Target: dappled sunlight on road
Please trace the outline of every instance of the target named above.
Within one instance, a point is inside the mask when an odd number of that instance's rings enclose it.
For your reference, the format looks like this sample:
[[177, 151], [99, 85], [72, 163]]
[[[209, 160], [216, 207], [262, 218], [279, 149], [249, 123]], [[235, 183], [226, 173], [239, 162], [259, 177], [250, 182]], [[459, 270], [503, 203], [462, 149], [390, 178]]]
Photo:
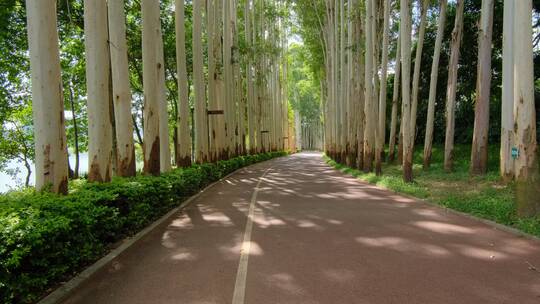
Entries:
[[[183, 303], [230, 303], [235, 283], [241, 249], [245, 248], [244, 231], [254, 189], [265, 169], [271, 168], [261, 182], [253, 209], [253, 231], [249, 242], [249, 257], [245, 303], [494, 303], [500, 300], [510, 303], [538, 303], [540, 296], [540, 273], [530, 270], [530, 264], [540, 268], [540, 245], [493, 228], [483, 223], [455, 215], [444, 210], [367, 184], [328, 167], [317, 153], [302, 153], [243, 169], [204, 193], [189, 206], [172, 217], [166, 225], [152, 233], [102, 277], [98, 289], [108, 296], [113, 295], [111, 287], [126, 284], [131, 288], [114, 289], [114, 297], [136, 298], [145, 294], [161, 297], [164, 291], [181, 298]], [[159, 286], [148, 291], [148, 286]]]

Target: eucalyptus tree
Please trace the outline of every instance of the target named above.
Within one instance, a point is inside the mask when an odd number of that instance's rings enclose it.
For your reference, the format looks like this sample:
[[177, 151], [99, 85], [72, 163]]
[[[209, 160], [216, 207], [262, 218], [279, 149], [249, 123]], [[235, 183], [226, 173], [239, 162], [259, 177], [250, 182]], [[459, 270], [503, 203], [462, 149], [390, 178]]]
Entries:
[[446, 108], [446, 130], [445, 141], [444, 164], [444, 169], [447, 171], [452, 171], [453, 167], [454, 134], [455, 126], [455, 114], [456, 98], [457, 80], [458, 64], [460, 53], [460, 49], [463, 31], [463, 20], [464, 0], [457, 0], [456, 13], [454, 28], [452, 33], [451, 48], [451, 52], [448, 70], [448, 76]]
[[389, 26], [390, 6], [391, 8], [390, 0], [384, 0], [383, 4], [384, 16], [382, 38], [382, 46], [381, 51], [382, 51], [381, 74], [379, 98], [379, 112], [375, 153], [376, 171], [377, 175], [382, 173], [382, 158], [385, 141], [386, 127], [386, 106], [387, 84], [388, 57], [389, 35]]
[[534, 89], [533, 59], [532, 28], [532, 0], [527, 0], [514, 1], [514, 26], [513, 30], [514, 44], [514, 98], [515, 144], [518, 154], [515, 161], [515, 177], [517, 184], [516, 198], [519, 215], [529, 216], [538, 215], [540, 211], [540, 205], [538, 198], [540, 191], [540, 173], [538, 169], [538, 161], [536, 131], [536, 123]]
[[411, 46], [411, 4], [410, 0], [401, 0], [400, 5], [400, 13], [401, 21], [400, 25], [401, 47], [402, 81], [402, 111], [403, 152], [403, 180], [410, 183], [413, 179], [412, 164], [412, 144], [413, 136], [411, 136], [411, 102], [410, 87], [411, 49], [410, 44]]
[[223, 0], [223, 65], [225, 85], [224, 99], [225, 105], [225, 133], [227, 158], [231, 157], [234, 153], [234, 149], [236, 144], [235, 137], [235, 128], [234, 130], [235, 118], [234, 120], [236, 110], [234, 105], [235, 101], [234, 96], [235, 88], [233, 66], [233, 48], [232, 11], [232, 3], [235, 1]]
[[357, 144], [356, 163], [356, 167], [361, 170], [364, 166], [364, 146], [365, 126], [366, 116], [364, 111], [365, 107], [365, 98], [364, 91], [366, 86], [365, 73], [365, 56], [363, 56], [363, 49], [365, 39], [364, 35], [365, 31], [363, 25], [365, 25], [362, 21], [363, 16], [360, 7], [360, 1], [356, 1], [354, 20], [355, 26], [355, 42], [354, 69], [356, 88], [356, 96], [357, 109], [356, 113], [357, 119], [355, 129], [356, 127]]
[[160, 25], [160, 10], [159, 1], [147, 0], [141, 0], [142, 26], [142, 48], [143, 70], [144, 102], [144, 110], [143, 114], [144, 118], [144, 143], [143, 147], [144, 161], [144, 172], [148, 174], [159, 175], [161, 170], [160, 133], [160, 109], [161, 87], [159, 81], [159, 71], [162, 67], [158, 67], [158, 48], [157, 46], [160, 41], [159, 36], [161, 34]]
[[177, 163], [175, 164], [179, 167], [187, 167], [191, 165], [191, 136], [189, 119], [190, 113], [188, 86], [187, 63], [186, 52], [185, 17], [185, 5], [184, 0], [176, 0], [175, 4], [176, 36], [176, 46], [178, 77], [178, 114], [177, 118], [178, 142], [179, 147], [176, 150], [178, 154], [176, 158]]
[[[221, 18], [219, 14], [219, 1], [209, 0], [207, 3], [207, 32], [208, 54], [208, 107], [210, 111], [218, 111], [218, 100], [217, 92], [218, 66], [217, 61], [220, 57], [216, 54], [221, 51], [221, 46], [217, 39], [222, 37], [215, 32], [220, 31], [220, 25]], [[212, 162], [218, 160], [220, 134], [217, 133], [219, 128], [217, 117], [214, 115], [208, 115], [209, 137], [209, 158]]]
[[395, 158], [395, 154], [396, 140], [397, 139], [396, 134], [398, 115], [399, 93], [399, 89], [401, 66], [401, 38], [398, 32], [395, 64], [393, 86], [392, 104], [391, 119], [390, 127], [389, 144], [389, 154], [388, 158], [389, 162], [393, 162]]
[[500, 174], [504, 181], [509, 181], [513, 180], [515, 174], [514, 167], [514, 162], [511, 154], [514, 138], [514, 1], [504, 1], [503, 44], [503, 57], [502, 68], [503, 78], [502, 82], [501, 113], [500, 168]]
[[88, 129], [89, 137], [88, 157], [89, 163], [89, 172], [88, 177], [89, 181], [106, 182], [110, 181], [112, 177], [112, 168], [113, 142], [112, 135], [113, 128], [111, 123], [109, 82], [110, 80], [110, 66], [108, 26], [107, 13], [107, 0], [84, 0], [84, 6], [86, 61], [87, 88], [88, 98], [88, 117], [89, 125]]
[[136, 172], [134, 140], [133, 139], [133, 124], [131, 110], [131, 98], [132, 98], [130, 86], [126, 34], [125, 16], [124, 11], [124, 1], [108, 1], [108, 8], [109, 34], [109, 45], [111, 65], [112, 87], [114, 106], [115, 129], [117, 148], [116, 154], [117, 158], [116, 174], [120, 176], [134, 176]]
[[429, 168], [431, 162], [434, 126], [435, 104], [437, 85], [438, 79], [439, 63], [446, 19], [447, 0], [439, 0], [439, 14], [436, 39], [430, 77], [430, 85], [427, 118], [423, 158], [423, 165], [424, 169]]
[[64, 117], [64, 108], [60, 67], [56, 11], [56, 0], [26, 0], [27, 14], [27, 24], [32, 88], [35, 148], [36, 189], [42, 190], [50, 185], [52, 191], [58, 193], [67, 193], [68, 181], [68, 163]]
[[172, 169], [171, 164], [171, 155], [169, 139], [170, 136], [169, 131], [169, 122], [168, 107], [166, 91], [167, 90], [165, 74], [165, 62], [163, 44], [163, 39], [161, 27], [161, 21], [157, 33], [156, 55], [157, 57], [157, 80], [158, 100], [159, 122], [159, 133], [160, 155], [160, 172], [168, 172]]
[[424, 42], [426, 25], [427, 21], [427, 13], [429, 2], [429, 0], [419, 0], [421, 14], [420, 18], [420, 22], [418, 32], [418, 37], [416, 45], [416, 55], [414, 65], [414, 70], [412, 86], [411, 106], [410, 121], [410, 131], [409, 136], [411, 136], [409, 149], [411, 149], [406, 153], [410, 155], [411, 160], [414, 152], [414, 145], [416, 136], [416, 123], [417, 117], [418, 99], [420, 80], [420, 73], [422, 54]]
[[256, 131], [255, 127], [256, 123], [255, 117], [256, 113], [255, 102], [255, 88], [253, 58], [254, 48], [253, 33], [253, 20], [254, 4], [252, 0], [245, 0], [244, 15], [245, 40], [247, 47], [246, 56], [246, 70], [245, 74], [246, 78], [247, 100], [247, 114], [249, 153], [252, 154], [256, 153]]
[[365, 172], [373, 171], [372, 170], [374, 156], [375, 132], [376, 124], [373, 118], [375, 113], [374, 108], [375, 108], [373, 95], [374, 89], [374, 57], [374, 44], [375, 26], [374, 28], [375, 19], [373, 5], [374, 0], [366, 0], [365, 37], [366, 42], [365, 47], [365, 111], [364, 109], [366, 120], [364, 134], [364, 154], [363, 158], [364, 166], [363, 168]]
[[205, 84], [204, 80], [203, 51], [202, 37], [203, 23], [203, 2], [196, 0], [193, 3], [193, 63], [194, 85], [194, 109], [195, 145], [195, 161], [198, 163], [203, 163], [208, 161], [208, 138], [207, 115]]
[[489, 116], [489, 110], [492, 68], [491, 70], [491, 53], [492, 43], [493, 21], [494, 0], [482, 0], [481, 14], [478, 37], [479, 42], [478, 53], [477, 83], [475, 109], [475, 117], [472, 146], [471, 159], [471, 167], [470, 169], [472, 174], [484, 174], [487, 172], [488, 150]]

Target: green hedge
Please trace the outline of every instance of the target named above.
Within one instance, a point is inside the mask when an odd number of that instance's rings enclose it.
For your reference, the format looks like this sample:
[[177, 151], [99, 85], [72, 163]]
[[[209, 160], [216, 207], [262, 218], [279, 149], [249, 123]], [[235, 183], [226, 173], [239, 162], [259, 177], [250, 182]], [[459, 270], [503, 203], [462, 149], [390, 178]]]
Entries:
[[102, 184], [81, 182], [73, 186], [69, 196], [60, 196], [48, 193], [40, 193], [30, 190], [0, 195], [0, 303], [33, 303], [52, 286], [70, 278], [84, 267], [95, 261], [106, 253], [114, 242], [137, 232], [209, 184], [242, 167], [287, 154], [283, 152], [276, 152], [235, 158], [211, 164], [195, 165], [189, 168], [177, 169], [158, 177], [150, 176], [139, 176], [132, 178], [116, 178], [110, 183]]

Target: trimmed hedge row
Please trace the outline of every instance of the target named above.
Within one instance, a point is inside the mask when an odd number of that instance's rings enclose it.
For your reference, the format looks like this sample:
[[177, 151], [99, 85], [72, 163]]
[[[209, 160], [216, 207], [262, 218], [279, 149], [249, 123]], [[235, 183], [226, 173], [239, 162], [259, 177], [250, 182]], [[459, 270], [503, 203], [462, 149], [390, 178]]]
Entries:
[[48, 193], [38, 193], [31, 190], [0, 195], [0, 303], [30, 303], [35, 301], [52, 286], [71, 277], [83, 268], [104, 255], [114, 242], [137, 232], [209, 184], [242, 167], [281, 156], [286, 155], [285, 151], [239, 157], [211, 164], [203, 164], [176, 170], [158, 177], [150, 176], [139, 176], [131, 178], [115, 178], [111, 183], [101, 184], [83, 182], [75, 186], [68, 196], [60, 196]]

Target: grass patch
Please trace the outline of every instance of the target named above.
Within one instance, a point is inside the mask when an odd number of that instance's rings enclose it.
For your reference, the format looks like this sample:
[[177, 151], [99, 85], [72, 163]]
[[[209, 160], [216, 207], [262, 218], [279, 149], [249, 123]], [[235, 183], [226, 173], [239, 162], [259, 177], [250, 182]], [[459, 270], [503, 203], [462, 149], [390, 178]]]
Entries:
[[456, 146], [454, 171], [450, 173], [445, 172], [443, 168], [444, 150], [439, 146], [433, 148], [432, 164], [429, 170], [423, 170], [422, 163], [423, 148], [416, 149], [414, 156], [414, 183], [403, 183], [401, 165], [384, 163], [382, 168], [383, 174], [380, 176], [344, 166], [325, 156], [326, 163], [345, 173], [350, 174], [360, 179], [393, 191], [409, 195], [435, 203], [444, 207], [473, 215], [480, 218], [491, 220], [498, 223], [515, 228], [524, 232], [540, 237], [540, 217], [520, 218], [517, 214], [515, 198], [515, 184], [505, 184], [500, 181], [498, 169], [499, 161], [499, 151], [497, 146], [490, 147], [489, 155], [488, 172], [485, 176], [473, 176], [469, 175], [470, 151], [470, 145]]

